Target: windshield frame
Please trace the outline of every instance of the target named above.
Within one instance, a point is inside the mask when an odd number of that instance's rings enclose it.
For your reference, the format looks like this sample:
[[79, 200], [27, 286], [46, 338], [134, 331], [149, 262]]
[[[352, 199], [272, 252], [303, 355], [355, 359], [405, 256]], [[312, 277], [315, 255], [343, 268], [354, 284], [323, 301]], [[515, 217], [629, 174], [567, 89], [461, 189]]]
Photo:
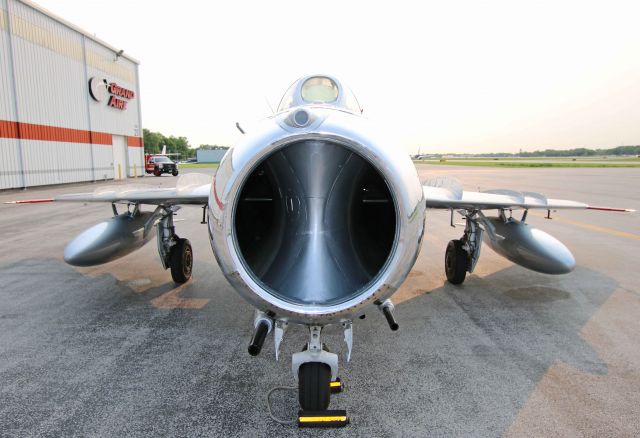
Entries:
[[[289, 86], [283, 95], [277, 108], [276, 114], [289, 111], [293, 108], [307, 106], [325, 106], [340, 109], [358, 115], [362, 115], [362, 109], [357, 98], [351, 89], [345, 86], [333, 76], [320, 74], [302, 77], [297, 80]], [[338, 93], [335, 99], [331, 101], [314, 101], [306, 100], [302, 94], [302, 89], [309, 81], [315, 79], [328, 79], [336, 88]]]

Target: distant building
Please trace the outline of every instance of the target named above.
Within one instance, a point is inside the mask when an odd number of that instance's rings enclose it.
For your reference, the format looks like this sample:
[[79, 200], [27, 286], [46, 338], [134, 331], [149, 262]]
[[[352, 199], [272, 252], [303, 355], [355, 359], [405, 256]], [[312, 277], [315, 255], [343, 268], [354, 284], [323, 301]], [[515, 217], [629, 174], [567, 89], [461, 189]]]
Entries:
[[197, 149], [197, 162], [202, 163], [219, 163], [222, 159], [226, 153], [228, 149]]

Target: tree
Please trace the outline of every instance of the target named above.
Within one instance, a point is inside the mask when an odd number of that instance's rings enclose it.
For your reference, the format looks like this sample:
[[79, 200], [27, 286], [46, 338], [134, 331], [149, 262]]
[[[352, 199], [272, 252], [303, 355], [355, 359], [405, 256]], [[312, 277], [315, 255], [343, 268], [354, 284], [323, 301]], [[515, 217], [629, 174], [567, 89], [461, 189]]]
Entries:
[[176, 153], [180, 154], [180, 158], [189, 158], [195, 156], [195, 149], [191, 148], [187, 138], [182, 136], [176, 137], [172, 135], [168, 136], [158, 132], [153, 132], [147, 129], [143, 129], [144, 148], [146, 153], [156, 154], [161, 153], [163, 145], [166, 145], [166, 151], [168, 154], [172, 153]]

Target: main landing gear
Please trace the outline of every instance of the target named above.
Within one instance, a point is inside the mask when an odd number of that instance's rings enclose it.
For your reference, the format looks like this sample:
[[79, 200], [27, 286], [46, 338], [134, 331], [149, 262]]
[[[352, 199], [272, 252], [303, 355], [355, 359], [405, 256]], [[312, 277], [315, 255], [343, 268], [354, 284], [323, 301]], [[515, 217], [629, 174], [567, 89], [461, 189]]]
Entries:
[[157, 225], [158, 229], [157, 235], [158, 241], [158, 249], [161, 261], [165, 269], [170, 269], [174, 282], [181, 284], [189, 280], [191, 276], [193, 263], [193, 251], [189, 239], [181, 238], [175, 234], [175, 228], [173, 222], [173, 216], [180, 207], [174, 206], [163, 210], [161, 217]]
[[[459, 211], [465, 217], [465, 230], [463, 236], [459, 239], [449, 241], [445, 254], [445, 272], [448, 281], [455, 285], [463, 284], [467, 272], [472, 273], [480, 256], [483, 229], [479, 226], [477, 219], [478, 215], [477, 211], [464, 211]], [[453, 220], [453, 209], [451, 212], [452, 217], [451, 226], [455, 227]]]

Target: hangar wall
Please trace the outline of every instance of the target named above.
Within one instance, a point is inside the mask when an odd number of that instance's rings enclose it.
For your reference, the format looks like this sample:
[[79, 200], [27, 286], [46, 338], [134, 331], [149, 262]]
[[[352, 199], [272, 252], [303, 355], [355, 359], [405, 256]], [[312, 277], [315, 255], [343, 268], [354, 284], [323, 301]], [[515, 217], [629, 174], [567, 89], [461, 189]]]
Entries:
[[[27, 0], [0, 0], [0, 189], [26, 187], [40, 185], [123, 178], [144, 174], [144, 153], [143, 149], [138, 76], [138, 61], [128, 56]], [[94, 85], [90, 93], [90, 79]]]

